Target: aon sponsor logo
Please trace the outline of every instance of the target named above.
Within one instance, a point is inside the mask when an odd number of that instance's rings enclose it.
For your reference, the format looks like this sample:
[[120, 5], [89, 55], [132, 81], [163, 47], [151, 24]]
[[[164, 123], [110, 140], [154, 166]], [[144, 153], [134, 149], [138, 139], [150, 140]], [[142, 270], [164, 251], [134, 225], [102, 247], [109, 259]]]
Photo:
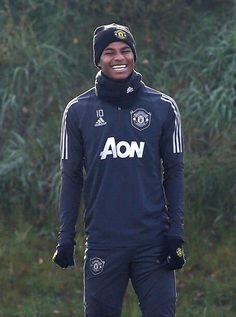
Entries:
[[139, 158], [142, 158], [145, 144], [145, 142], [141, 142], [131, 141], [131, 144], [126, 141], [121, 141], [116, 144], [115, 138], [113, 137], [109, 137], [106, 142], [103, 150], [100, 154], [102, 160], [106, 159], [108, 155], [112, 155], [113, 158], [125, 158], [129, 157], [130, 158], [134, 158], [135, 156]]

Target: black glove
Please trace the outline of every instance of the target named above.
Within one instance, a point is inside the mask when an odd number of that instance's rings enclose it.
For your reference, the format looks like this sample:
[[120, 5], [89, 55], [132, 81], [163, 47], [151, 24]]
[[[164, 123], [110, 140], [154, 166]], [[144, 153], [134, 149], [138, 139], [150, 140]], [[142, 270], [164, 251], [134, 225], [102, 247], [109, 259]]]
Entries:
[[183, 242], [181, 239], [177, 238], [169, 238], [166, 243], [167, 249], [167, 256], [166, 261], [167, 259], [166, 267], [171, 270], [181, 269], [185, 264], [186, 262], [186, 260], [183, 247]]
[[75, 265], [74, 256], [74, 244], [65, 244], [63, 245], [57, 245], [56, 250], [53, 256], [52, 261], [54, 262], [62, 268], [66, 268], [69, 266], [73, 266]]

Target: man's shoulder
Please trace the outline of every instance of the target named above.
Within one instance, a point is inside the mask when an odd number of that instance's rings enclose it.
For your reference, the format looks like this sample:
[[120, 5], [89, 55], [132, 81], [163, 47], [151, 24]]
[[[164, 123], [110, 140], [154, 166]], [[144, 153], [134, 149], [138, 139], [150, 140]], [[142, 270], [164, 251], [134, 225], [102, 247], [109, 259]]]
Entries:
[[81, 104], [88, 102], [91, 98], [96, 97], [95, 90], [95, 88], [93, 87], [88, 90], [82, 93], [76, 97], [71, 100], [68, 104], [70, 103], [75, 104], [76, 104], [76, 103], [80, 105]]
[[65, 110], [68, 111], [76, 111], [82, 108], [92, 101], [93, 98], [96, 98], [95, 90], [94, 87], [93, 87], [88, 90], [82, 93], [71, 100], [70, 100], [66, 106]]
[[151, 87], [145, 85], [144, 91], [148, 98], [154, 102], [154, 104], [159, 104], [168, 106], [171, 104], [169, 103], [176, 104], [175, 100], [173, 98], [166, 94], [158, 90]]
[[78, 96], [77, 97], [78, 102], [84, 102], [82, 101], [86, 102], [89, 99], [95, 97], [96, 97], [95, 91], [95, 87], [93, 87], [88, 90], [84, 92]]

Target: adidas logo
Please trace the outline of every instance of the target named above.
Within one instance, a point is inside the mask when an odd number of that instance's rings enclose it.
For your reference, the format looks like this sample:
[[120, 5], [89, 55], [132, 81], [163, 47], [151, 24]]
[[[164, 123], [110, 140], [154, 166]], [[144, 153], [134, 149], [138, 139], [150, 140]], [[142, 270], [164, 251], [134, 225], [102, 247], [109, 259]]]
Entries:
[[127, 89], [127, 94], [133, 92], [134, 91], [133, 87], [130, 87], [130, 85]]
[[95, 124], [94, 126], [97, 127], [102, 126], [107, 124], [107, 122], [101, 117], [99, 118], [98, 119]]

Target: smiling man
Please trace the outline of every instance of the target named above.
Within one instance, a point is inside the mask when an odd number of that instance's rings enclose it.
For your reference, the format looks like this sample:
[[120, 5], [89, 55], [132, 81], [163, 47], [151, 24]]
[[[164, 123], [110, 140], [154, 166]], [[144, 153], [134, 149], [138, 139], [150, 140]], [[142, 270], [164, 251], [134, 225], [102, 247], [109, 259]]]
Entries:
[[108, 25], [102, 25], [95, 30], [93, 44], [95, 65], [99, 68], [93, 88], [69, 102], [64, 112], [61, 130], [61, 163], [62, 179], [59, 214], [60, 223], [59, 240], [52, 260], [63, 269], [74, 265], [75, 230], [82, 189], [84, 193], [86, 246], [84, 261], [84, 297], [85, 317], [121, 317], [123, 297], [130, 279], [138, 298], [143, 317], [174, 317], [176, 297], [174, 270], [181, 268], [185, 262], [183, 250], [184, 212], [183, 141], [179, 111], [174, 99], [145, 85], [140, 74], [133, 69], [137, 58], [134, 38], [127, 27], [113, 23]]
[[106, 47], [103, 51], [99, 60], [98, 65], [102, 70], [103, 74], [107, 75], [110, 78], [114, 80], [124, 80], [129, 77], [129, 75], [133, 72], [134, 64], [134, 55], [130, 47], [126, 43], [122, 42], [113, 42]]

